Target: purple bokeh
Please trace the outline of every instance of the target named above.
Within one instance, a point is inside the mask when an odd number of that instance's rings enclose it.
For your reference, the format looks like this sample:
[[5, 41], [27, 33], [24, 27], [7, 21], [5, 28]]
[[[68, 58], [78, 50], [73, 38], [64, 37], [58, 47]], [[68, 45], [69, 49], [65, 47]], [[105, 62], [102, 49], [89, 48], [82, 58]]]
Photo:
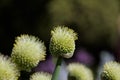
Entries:
[[[86, 50], [82, 48], [83, 49], [79, 49], [75, 50], [75, 52], [72, 58], [68, 59], [65, 59], [65, 62], [68, 64], [72, 62], [78, 62], [86, 65], [91, 66], [94, 64], [94, 57], [88, 52], [86, 51], [88, 50]], [[38, 66], [32, 70], [36, 72], [37, 72], [41, 71], [51, 73], [52, 74], [54, 70], [55, 66], [55, 65], [52, 60], [52, 56], [48, 56], [45, 61], [43, 61], [39, 62]]]
[[48, 56], [45, 61], [40, 61], [37, 67], [35, 68], [34, 69], [35, 72], [41, 72], [39, 71], [51, 73], [52, 74], [54, 70], [55, 66], [55, 65], [52, 60], [52, 57], [50, 56]]
[[90, 54], [92, 53], [90, 53], [86, 50], [82, 48], [83, 49], [77, 49], [74, 54], [72, 58], [65, 61], [68, 63], [74, 62], [78, 62], [86, 65], [90, 65], [90, 66], [94, 64], [94, 57]]

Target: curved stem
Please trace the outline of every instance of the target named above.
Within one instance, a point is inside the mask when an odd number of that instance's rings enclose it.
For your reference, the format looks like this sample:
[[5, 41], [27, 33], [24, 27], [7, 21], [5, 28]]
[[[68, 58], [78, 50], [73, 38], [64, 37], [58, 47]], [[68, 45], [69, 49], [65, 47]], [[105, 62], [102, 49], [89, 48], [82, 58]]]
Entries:
[[51, 80], [58, 80], [58, 78], [61, 66], [62, 62], [62, 57], [58, 57], [55, 69], [53, 73], [53, 75]]

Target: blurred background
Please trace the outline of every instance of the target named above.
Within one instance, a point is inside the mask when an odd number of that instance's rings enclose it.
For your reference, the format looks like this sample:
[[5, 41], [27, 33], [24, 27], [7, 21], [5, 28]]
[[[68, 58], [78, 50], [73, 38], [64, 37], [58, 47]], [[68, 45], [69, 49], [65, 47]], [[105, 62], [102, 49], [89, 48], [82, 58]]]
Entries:
[[[76, 42], [76, 46], [75, 55], [70, 59], [65, 61], [68, 63], [71, 62], [80, 62], [85, 64], [93, 68], [101, 64], [102, 64], [103, 57], [107, 58], [107, 60], [103, 61], [103, 63], [108, 60], [112, 60], [114, 59], [118, 61], [120, 61], [120, 14], [120, 0], [0, 0], [0, 52], [7, 55], [10, 55], [12, 50], [14, 41], [16, 36], [18, 36], [21, 34], [28, 34], [33, 35], [38, 37], [43, 41], [44, 41], [47, 48], [49, 47], [50, 33], [51, 29], [59, 25], [63, 25], [73, 29], [78, 33], [78, 39]], [[50, 54], [48, 48], [47, 54], [48, 54], [47, 58], [50, 59]], [[104, 56], [108, 53], [107, 57]]]

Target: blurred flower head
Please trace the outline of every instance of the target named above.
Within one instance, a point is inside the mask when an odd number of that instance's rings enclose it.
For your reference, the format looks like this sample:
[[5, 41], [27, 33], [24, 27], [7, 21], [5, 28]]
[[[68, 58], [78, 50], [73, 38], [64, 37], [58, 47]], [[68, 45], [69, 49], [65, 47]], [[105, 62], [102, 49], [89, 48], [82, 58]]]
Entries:
[[61, 56], [67, 58], [73, 57], [71, 56], [73, 55], [75, 48], [75, 40], [77, 39], [77, 35], [73, 30], [68, 28], [69, 27], [60, 26], [58, 26], [54, 28], [51, 32], [52, 38], [51, 36], [50, 45], [50, 51], [53, 55], [57, 56]]
[[36, 72], [38, 73], [33, 73], [35, 74], [31, 75], [30, 80], [51, 80], [52, 77], [53, 76], [48, 73], [42, 72]]
[[68, 72], [69, 76], [68, 74], [68, 80], [93, 80], [93, 75], [91, 70], [85, 66], [81, 64], [77, 63], [70, 63], [68, 66]]
[[14, 46], [12, 52], [11, 56], [13, 61], [16, 63], [21, 70], [30, 71], [33, 67], [37, 66], [38, 62], [44, 60], [45, 58], [46, 48], [43, 42], [39, 41], [39, 39], [33, 36], [26, 35], [22, 35], [16, 38]]
[[19, 71], [16, 65], [16, 64], [13, 63], [8, 57], [4, 56], [1, 54], [0, 55], [0, 80], [18, 80], [18, 78], [20, 75]]
[[120, 72], [120, 64], [116, 62], [110, 61], [111, 62], [107, 62], [104, 66], [103, 72], [101, 74], [101, 79], [104, 80], [119, 80], [120, 78], [120, 74], [119, 76]]

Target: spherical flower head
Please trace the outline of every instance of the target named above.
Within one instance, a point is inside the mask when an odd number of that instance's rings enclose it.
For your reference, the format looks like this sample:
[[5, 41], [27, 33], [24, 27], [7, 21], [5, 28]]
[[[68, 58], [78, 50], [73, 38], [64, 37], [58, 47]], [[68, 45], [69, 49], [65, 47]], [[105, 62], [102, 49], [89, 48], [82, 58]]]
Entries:
[[31, 74], [30, 80], [51, 80], [52, 76], [51, 74], [43, 72], [38, 72], [34, 73], [32, 76]]
[[46, 47], [45, 47], [43, 42], [39, 41], [39, 39], [33, 36], [25, 35], [21, 35], [21, 36], [16, 38], [14, 46], [12, 52], [11, 56], [12, 60], [16, 63], [21, 70], [24, 70], [29, 72], [34, 67], [38, 65], [36, 64], [40, 63], [38, 62], [44, 60], [45, 58]]
[[77, 39], [77, 35], [73, 30], [68, 28], [69, 27], [66, 27], [62, 26], [64, 27], [59, 26], [57, 27], [55, 27], [51, 32], [52, 38], [51, 36], [50, 44], [50, 48], [49, 46], [51, 54], [55, 56], [61, 56], [67, 58], [73, 57], [71, 56], [73, 55], [75, 48], [75, 40]]
[[107, 62], [104, 66], [103, 72], [101, 74], [101, 80], [120, 80], [120, 74], [119, 76], [120, 72], [120, 64], [116, 62], [110, 61], [112, 62]]
[[82, 64], [78, 63], [70, 63], [67, 68], [68, 68], [68, 74], [69, 72], [68, 79], [69, 80], [93, 80], [93, 74], [91, 70]]
[[16, 65], [17, 64], [15, 64], [10, 60], [12, 59], [7, 58], [9, 57], [3, 56], [1, 53], [0, 56], [0, 80], [18, 80], [18, 78], [20, 75], [19, 71]]

